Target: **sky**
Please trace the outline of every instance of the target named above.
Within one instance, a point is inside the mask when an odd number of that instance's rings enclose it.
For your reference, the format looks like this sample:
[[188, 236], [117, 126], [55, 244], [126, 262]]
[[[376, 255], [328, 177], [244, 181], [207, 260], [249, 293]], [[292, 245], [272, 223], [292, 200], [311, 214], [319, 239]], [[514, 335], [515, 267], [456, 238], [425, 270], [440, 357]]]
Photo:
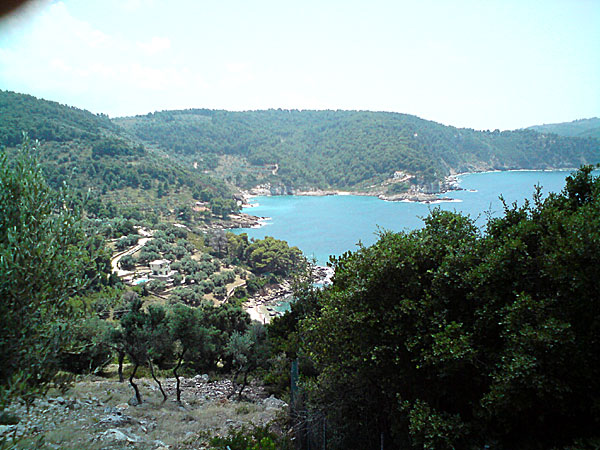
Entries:
[[15, 13], [0, 19], [0, 89], [25, 93], [115, 117], [172, 109], [199, 108], [247, 110], [274, 108], [291, 109], [342, 109], [402, 112], [456, 127], [502, 130], [600, 116], [600, 0], [419, 0], [138, 0], [33, 0]]

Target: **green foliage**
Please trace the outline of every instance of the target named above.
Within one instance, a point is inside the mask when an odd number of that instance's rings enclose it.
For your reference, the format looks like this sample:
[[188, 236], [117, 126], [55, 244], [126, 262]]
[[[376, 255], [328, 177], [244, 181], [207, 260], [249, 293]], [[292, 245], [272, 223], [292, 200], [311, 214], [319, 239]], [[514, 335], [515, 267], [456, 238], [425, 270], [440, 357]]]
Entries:
[[98, 159], [105, 156], [112, 156], [139, 155], [144, 155], [146, 152], [143, 147], [132, 148], [127, 145], [129, 144], [117, 139], [108, 139], [104, 138], [96, 142], [92, 147], [92, 159]]
[[[66, 181], [72, 189], [86, 194], [90, 189], [94, 195], [86, 205], [88, 215], [97, 218], [112, 218], [118, 215], [140, 218], [162, 213], [169, 214], [167, 203], [172, 209], [181, 208], [188, 212], [193, 200], [193, 193], [207, 192], [211, 199], [221, 203], [220, 214], [225, 214], [238, 209], [227, 186], [222, 182], [153, 150], [147, 149], [129, 136], [105, 115], [95, 115], [86, 111], [35, 98], [31, 96], [0, 90], [0, 148], [12, 149], [21, 143], [23, 132], [41, 140], [43, 144], [38, 149], [40, 163], [49, 185], [58, 189]], [[14, 154], [9, 151], [9, 160]], [[158, 191], [156, 195], [150, 191]]]
[[221, 197], [211, 199], [209, 206], [213, 214], [226, 218], [230, 212], [238, 212], [240, 208], [235, 200], [230, 198], [229, 199], [225, 199]]
[[51, 379], [58, 367], [59, 357], [68, 341], [68, 330], [80, 311], [71, 304], [70, 298], [84, 292], [92, 286], [106, 283], [108, 267], [101, 241], [86, 235], [83, 229], [80, 215], [67, 191], [54, 191], [47, 184], [33, 155], [35, 148], [26, 140], [10, 165], [4, 152], [0, 155], [0, 298], [0, 327], [3, 331], [0, 337], [0, 364], [1, 402], [11, 397], [35, 392]]
[[243, 428], [239, 430], [230, 429], [227, 436], [223, 437], [214, 437], [210, 439], [209, 444], [211, 449], [220, 450], [284, 450], [293, 448], [291, 444], [287, 439], [281, 437], [269, 430], [269, 427], [253, 426], [252, 429]]
[[170, 333], [170, 325], [167, 314], [167, 310], [163, 306], [157, 305], [148, 306], [145, 326], [147, 333], [148, 359], [151, 363], [155, 363], [161, 368], [167, 368], [172, 364], [173, 354], [174, 354], [172, 337]]
[[32, 96], [6, 91], [0, 91], [0, 115], [3, 119], [0, 128], [0, 144], [12, 147], [18, 146], [23, 142], [22, 133], [26, 132], [33, 139], [62, 142], [77, 139], [84, 139], [117, 129], [106, 115], [95, 115], [87, 111], [67, 107], [54, 102], [39, 100]]
[[138, 405], [142, 403], [142, 399], [138, 387], [133, 381], [136, 375], [137, 369], [148, 361], [149, 353], [148, 354], [149, 336], [148, 330], [145, 326], [147, 319], [146, 315], [142, 309], [142, 301], [136, 296], [131, 298], [128, 312], [120, 320], [121, 329], [115, 330], [112, 335], [114, 344], [122, 348], [127, 355], [134, 366], [133, 370], [129, 378], [129, 382], [134, 390], [135, 397]]
[[228, 167], [221, 169], [231, 182], [247, 187], [266, 182], [285, 187], [364, 188], [389, 178], [398, 170], [416, 174], [415, 182], [424, 185], [438, 181], [452, 169], [461, 172], [477, 169], [497, 169], [574, 167], [586, 162], [594, 163], [600, 160], [600, 147], [597, 139], [541, 135], [531, 130], [499, 131], [479, 131], [450, 127], [402, 114], [359, 111], [317, 111], [275, 110], [240, 112], [198, 109], [168, 111], [114, 121], [137, 135], [140, 139], [160, 145], [164, 150], [209, 169], [215, 168], [215, 158], [226, 155], [241, 159], [239, 171]]
[[148, 354], [148, 331], [145, 326], [146, 318], [146, 314], [142, 309], [142, 302], [139, 297], [135, 296], [130, 301], [128, 312], [121, 318], [120, 322], [123, 332], [123, 340], [125, 344], [125, 350], [130, 360], [137, 365], [141, 365], [146, 362]]
[[202, 358], [204, 354], [214, 350], [214, 331], [206, 321], [202, 310], [181, 304], [175, 304], [169, 311], [169, 324], [171, 336], [173, 340], [177, 345], [176, 353], [181, 357], [191, 362]]
[[319, 314], [320, 291], [314, 287], [311, 278], [302, 280], [294, 286], [294, 295], [295, 301], [290, 304], [290, 310], [283, 315], [274, 318], [268, 325], [268, 331], [270, 350], [270, 360], [269, 369], [263, 379], [275, 393], [279, 395], [289, 391], [291, 382], [290, 375], [290, 368], [293, 361], [299, 361], [299, 372], [306, 377], [313, 377], [317, 375], [312, 361], [308, 356], [302, 343], [304, 339], [304, 334], [301, 328], [301, 321]]
[[181, 393], [178, 370], [185, 361], [201, 361], [205, 354], [214, 353], [214, 331], [206, 327], [201, 310], [189, 307], [182, 304], [175, 304], [169, 312], [169, 321], [170, 335], [175, 347], [175, 357], [177, 361], [173, 368], [173, 373], [177, 380], [176, 393], [178, 402], [181, 402]]
[[[246, 332], [242, 333], [235, 331], [231, 334], [225, 350], [227, 354], [231, 356], [232, 362], [235, 372], [233, 379], [234, 391], [231, 392], [230, 396], [237, 392], [238, 398], [241, 399], [244, 388], [247, 387], [248, 375], [253, 371], [266, 365], [269, 353], [269, 343], [267, 337], [267, 330], [261, 323], [253, 322]], [[241, 386], [237, 386], [237, 379], [240, 375], [244, 376]]]
[[591, 137], [600, 138], [600, 118], [592, 118], [588, 119], [581, 119], [570, 122], [533, 126], [528, 128], [541, 133], [551, 133], [563, 136], [580, 137]]
[[124, 250], [129, 247], [136, 245], [141, 236], [137, 234], [130, 234], [126, 236], [123, 236], [117, 241], [115, 245], [118, 250]]
[[129, 255], [125, 255], [119, 260], [119, 264], [122, 269], [125, 270], [131, 270], [135, 269], [136, 264], [136, 260], [133, 256]]
[[333, 260], [335, 271], [334, 284], [320, 295], [319, 306], [300, 320], [306, 348], [319, 374], [312, 382], [304, 378], [314, 406], [326, 413], [334, 435], [332, 448], [379, 448], [379, 440], [372, 437], [384, 433], [386, 442], [397, 448], [545, 448], [562, 447], [597, 438], [600, 389], [599, 305], [596, 282], [600, 275], [600, 180], [586, 167], [568, 177], [565, 191], [542, 200], [539, 192], [522, 207], [506, 205], [503, 217], [490, 219], [482, 235], [470, 219], [457, 214], [434, 209], [422, 230], [406, 233], [383, 233], [376, 244]]
[[269, 236], [263, 239], [252, 242], [245, 250], [245, 258], [252, 271], [258, 274], [271, 273], [283, 276], [287, 276], [299, 269], [305, 264], [305, 260], [300, 250], [296, 247], [289, 247], [286, 241], [279, 240]]
[[111, 328], [107, 322], [96, 317], [91, 317], [77, 323], [72, 324], [69, 330], [70, 341], [65, 349], [61, 351], [60, 358], [60, 370], [81, 374], [95, 373], [102, 370], [105, 366], [109, 364], [112, 358], [112, 351], [110, 337]]
[[246, 250], [250, 244], [247, 233], [242, 233], [238, 235], [230, 232], [226, 234], [227, 244], [227, 253], [229, 258], [235, 263], [240, 263], [244, 261]]
[[146, 312], [142, 308], [142, 302], [137, 296], [133, 296], [129, 305], [130, 309], [123, 317], [120, 322], [122, 330], [115, 330], [112, 335], [114, 344], [122, 349], [128, 356], [134, 367], [129, 379], [134, 391], [138, 405], [142, 402], [141, 396], [137, 387], [133, 381], [139, 367], [147, 364], [165, 400], [167, 396], [155, 374], [154, 365], [156, 364], [161, 368], [166, 368], [171, 365], [174, 354], [173, 341], [169, 328], [169, 323], [166, 310], [162, 306], [156, 305], [149, 305]]

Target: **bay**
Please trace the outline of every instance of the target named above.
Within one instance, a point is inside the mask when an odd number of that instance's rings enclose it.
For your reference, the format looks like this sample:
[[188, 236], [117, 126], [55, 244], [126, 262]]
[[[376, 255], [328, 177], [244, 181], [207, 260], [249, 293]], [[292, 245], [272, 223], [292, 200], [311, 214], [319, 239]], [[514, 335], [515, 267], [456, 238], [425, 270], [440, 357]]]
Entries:
[[356, 250], [358, 241], [367, 246], [372, 244], [378, 239], [378, 230], [407, 231], [423, 227], [422, 218], [426, 217], [433, 208], [462, 212], [476, 219], [479, 226], [484, 226], [488, 214], [496, 216], [502, 213], [501, 194], [508, 203], [516, 202], [522, 206], [525, 198], [531, 199], [536, 185], [540, 185], [544, 195], [562, 190], [570, 171], [506, 171], [468, 174], [458, 176], [459, 185], [466, 190], [449, 192], [441, 196], [451, 198], [455, 201], [431, 204], [383, 201], [375, 197], [348, 195], [314, 197], [308, 196], [283, 196], [255, 197], [250, 202], [256, 206], [243, 209], [245, 213], [269, 218], [261, 228], [231, 230], [237, 233], [247, 233], [249, 237], [259, 239], [270, 236], [287, 241], [290, 245], [299, 247], [307, 257], [316, 259], [318, 264], [323, 265], [328, 261], [330, 255], [338, 256], [349, 250]]

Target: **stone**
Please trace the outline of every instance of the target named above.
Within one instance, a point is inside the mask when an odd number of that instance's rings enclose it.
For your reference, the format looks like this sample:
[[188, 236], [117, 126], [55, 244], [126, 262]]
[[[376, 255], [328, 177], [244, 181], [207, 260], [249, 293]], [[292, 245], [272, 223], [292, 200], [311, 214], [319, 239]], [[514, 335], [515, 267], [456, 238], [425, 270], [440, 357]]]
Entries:
[[283, 408], [289, 406], [285, 402], [279, 399], [278, 399], [271, 395], [271, 396], [263, 400], [263, 405], [268, 408]]
[[14, 432], [15, 428], [18, 426], [16, 425], [0, 425], [0, 436], [4, 435], [8, 435]]
[[133, 418], [127, 415], [123, 415], [119, 412], [118, 414], [110, 414], [100, 420], [99, 424], [103, 425], [107, 425], [115, 427], [119, 427], [131, 424], [133, 423]]
[[81, 409], [81, 404], [78, 402], [73, 402], [68, 405], [69, 408], [73, 410], [77, 410]]
[[102, 439], [109, 439], [121, 442], [135, 443], [140, 441], [139, 437], [135, 435], [128, 435], [121, 431], [116, 429], [110, 429], [101, 434]]
[[122, 413], [120, 409], [117, 407], [113, 407], [109, 406], [104, 409], [104, 413], [106, 414], [110, 414], [119, 415]]

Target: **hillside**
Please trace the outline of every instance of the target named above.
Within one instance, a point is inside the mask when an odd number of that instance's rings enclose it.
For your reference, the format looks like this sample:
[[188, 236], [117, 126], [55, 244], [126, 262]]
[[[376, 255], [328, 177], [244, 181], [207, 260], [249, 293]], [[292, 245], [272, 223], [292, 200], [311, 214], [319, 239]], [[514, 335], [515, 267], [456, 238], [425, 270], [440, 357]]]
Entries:
[[600, 140], [595, 138], [541, 134], [531, 129], [508, 131], [477, 131], [446, 126], [406, 114], [360, 111], [323, 111], [273, 110], [238, 112], [200, 109], [151, 113], [147, 115], [114, 119], [27, 95], [0, 91], [0, 147], [15, 148], [21, 141], [23, 132], [42, 143], [39, 152], [47, 178], [55, 187], [65, 182], [82, 191], [90, 191], [95, 199], [131, 215], [147, 214], [164, 216], [183, 211], [196, 201], [207, 202], [217, 215], [236, 209], [232, 190], [268, 184], [276, 188], [275, 192], [285, 193], [295, 189], [339, 189], [394, 194], [416, 187], [427, 192], [438, 192], [445, 176], [456, 172], [515, 169], [548, 169], [600, 162]]
[[209, 170], [216, 170], [239, 186], [248, 187], [263, 181], [298, 188], [366, 189], [391, 178], [398, 170], [414, 175], [412, 182], [435, 190], [438, 182], [449, 173], [493, 169], [546, 169], [577, 166], [600, 161], [600, 141], [592, 138], [578, 138], [542, 135], [531, 130], [499, 131], [479, 131], [449, 127], [406, 114], [358, 111], [315, 111], [277, 110], [234, 112], [218, 110], [194, 109], [181, 111], [166, 111], [140, 116], [115, 119], [115, 123], [123, 127], [144, 141], [158, 146], [167, 152]]
[[[28, 96], [0, 91], [0, 319], [0, 448], [105, 448], [230, 450], [312, 448], [344, 449], [419, 448], [569, 449], [598, 447], [600, 380], [599, 301], [596, 281], [600, 276], [600, 178], [587, 166], [566, 177], [563, 191], [507, 206], [482, 227], [471, 217], [433, 207], [422, 228], [411, 231], [378, 231], [378, 242], [330, 259], [330, 270], [313, 271], [299, 249], [271, 236], [260, 240], [199, 226], [194, 215], [215, 229], [215, 215], [226, 216], [228, 202], [234, 202], [227, 180], [241, 186], [264, 181], [312, 186], [311, 182], [359, 189], [398, 174], [396, 187], [410, 180], [397, 171], [413, 172], [412, 182], [431, 183], [453, 171], [491, 167], [549, 167], [598, 161], [598, 140], [545, 135], [529, 130], [499, 133], [457, 129], [398, 114], [350, 112], [175, 112], [115, 120]], [[71, 189], [57, 191], [48, 185], [45, 175], [56, 185], [66, 181], [78, 195], [91, 191], [87, 212], [79, 208]], [[277, 318], [275, 292], [291, 309]], [[19, 135], [21, 129], [42, 141], [36, 148]], [[318, 273], [330, 275], [330, 283], [317, 289]], [[188, 205], [199, 198], [205, 202], [194, 211]], [[309, 233], [320, 234], [321, 230], [305, 226]]]
[[529, 127], [529, 129], [542, 133], [552, 133], [563, 136], [572, 137], [589, 137], [600, 138], [600, 118], [592, 118], [588, 119], [582, 119], [569, 122], [550, 124], [538, 125]]
[[195, 169], [186, 166], [158, 149], [146, 145], [114, 123], [106, 115], [96, 115], [87, 111], [13, 92], [0, 91], [0, 149], [4, 147], [9, 153], [22, 142], [24, 132], [32, 139], [39, 139], [38, 155], [48, 181], [56, 187], [65, 183], [82, 193], [90, 192], [95, 212], [110, 210], [111, 217], [117, 211], [128, 215], [139, 216], [144, 214], [167, 215], [173, 210], [187, 206], [194, 200], [226, 199], [224, 203], [232, 207], [231, 192], [225, 184]]

